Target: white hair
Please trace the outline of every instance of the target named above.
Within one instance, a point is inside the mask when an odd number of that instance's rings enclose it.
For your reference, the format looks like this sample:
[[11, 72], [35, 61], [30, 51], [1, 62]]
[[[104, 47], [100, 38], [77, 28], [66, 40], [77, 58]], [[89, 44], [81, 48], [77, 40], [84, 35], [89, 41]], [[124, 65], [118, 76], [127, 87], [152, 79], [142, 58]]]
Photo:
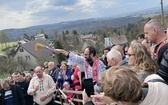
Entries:
[[55, 65], [55, 63], [51, 61], [52, 62], [48, 62], [48, 64]]
[[111, 49], [107, 54], [107, 59], [108, 59], [112, 60], [110, 59], [114, 58], [118, 61], [122, 61], [122, 57], [120, 52], [116, 50]]

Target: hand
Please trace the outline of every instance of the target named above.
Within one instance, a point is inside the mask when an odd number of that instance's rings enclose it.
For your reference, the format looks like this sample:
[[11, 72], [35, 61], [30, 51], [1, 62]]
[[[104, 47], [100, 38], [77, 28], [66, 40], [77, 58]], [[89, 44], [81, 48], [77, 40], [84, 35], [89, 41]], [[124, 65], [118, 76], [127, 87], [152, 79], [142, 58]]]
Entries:
[[87, 96], [87, 93], [86, 95], [85, 88], [82, 93], [83, 99], [83, 104], [85, 104], [87, 102], [92, 100], [92, 98]]
[[59, 76], [62, 76], [63, 74], [63, 72], [61, 70], [59, 73]]
[[65, 96], [64, 97], [67, 101], [67, 96]]
[[67, 99], [67, 97], [63, 95], [60, 96], [64, 99]]
[[104, 105], [112, 103], [114, 101], [112, 99], [104, 95], [104, 93], [100, 93], [102, 94], [92, 95], [90, 96], [95, 99], [95, 102], [93, 102], [97, 105]]
[[64, 75], [64, 79], [67, 80], [68, 78], [68, 76]]
[[71, 80], [74, 81], [75, 79], [73, 75], [71, 75]]
[[38, 91], [39, 90], [39, 86], [38, 85], [34, 87], [34, 92]]
[[42, 95], [40, 98], [41, 101], [43, 101], [48, 97], [46, 95]]
[[63, 77], [64, 76], [66, 75], [66, 71], [64, 69], [62, 72]]

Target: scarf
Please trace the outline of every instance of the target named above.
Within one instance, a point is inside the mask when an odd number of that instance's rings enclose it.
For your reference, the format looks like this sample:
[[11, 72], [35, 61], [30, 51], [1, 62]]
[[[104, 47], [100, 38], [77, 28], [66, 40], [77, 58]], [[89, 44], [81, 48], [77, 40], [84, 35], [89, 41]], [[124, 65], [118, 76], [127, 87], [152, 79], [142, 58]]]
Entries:
[[[97, 82], [98, 80], [98, 69], [99, 59], [100, 58], [96, 57], [95, 56], [92, 68], [92, 76], [93, 82]], [[88, 69], [89, 65], [87, 61], [85, 64], [86, 74], [88, 74]]]

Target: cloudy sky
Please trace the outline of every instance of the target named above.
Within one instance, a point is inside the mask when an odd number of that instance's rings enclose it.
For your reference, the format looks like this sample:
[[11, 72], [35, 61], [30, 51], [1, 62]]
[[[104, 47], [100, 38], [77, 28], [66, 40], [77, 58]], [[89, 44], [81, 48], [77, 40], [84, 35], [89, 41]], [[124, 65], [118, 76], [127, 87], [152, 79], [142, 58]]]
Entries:
[[[117, 16], [118, 15], [146, 9], [154, 7], [160, 7], [160, 1], [162, 0], [0, 0], [0, 17], [1, 15], [0, 22], [0, 30], [4, 29], [15, 28], [22, 28], [32, 26], [34, 25], [51, 24], [64, 21], [68, 21], [75, 20], [92, 18], [109, 17]], [[163, 0], [164, 4], [164, 5], [168, 5], [168, 0]]]

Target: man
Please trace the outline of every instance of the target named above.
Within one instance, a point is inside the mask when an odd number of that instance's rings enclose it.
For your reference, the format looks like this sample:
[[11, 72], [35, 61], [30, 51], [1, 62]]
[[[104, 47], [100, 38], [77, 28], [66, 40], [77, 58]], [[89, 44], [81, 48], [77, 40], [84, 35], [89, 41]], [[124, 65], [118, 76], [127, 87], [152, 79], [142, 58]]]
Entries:
[[54, 82], [56, 83], [58, 76], [59, 76], [60, 68], [56, 68], [55, 63], [53, 62], [48, 62], [49, 75], [53, 78]]
[[30, 69], [29, 72], [32, 76], [32, 78], [36, 76], [35, 71], [34, 73], [34, 69]]
[[37, 76], [31, 79], [28, 90], [28, 94], [33, 95], [33, 98], [35, 102], [35, 105], [53, 105], [53, 95], [55, 91], [56, 87], [55, 89], [55, 84], [51, 76], [47, 75], [48, 74], [43, 74], [43, 71], [41, 66], [37, 66], [35, 69], [35, 72]]
[[167, 68], [168, 62], [168, 48], [167, 37], [164, 31], [164, 27], [161, 23], [161, 22], [156, 19], [153, 19], [151, 20], [145, 24], [144, 29], [145, 36], [152, 44], [156, 44], [156, 46], [154, 52], [155, 54], [154, 55], [157, 60], [158, 60], [159, 70], [158, 69], [157, 74], [161, 76], [167, 83], [168, 81], [168, 66]]
[[15, 73], [12, 73], [12, 77], [13, 83], [14, 84], [18, 81], [18, 77], [17, 72], [13, 72]]
[[145, 39], [145, 35], [141, 33], [141, 35], [140, 33], [137, 37], [137, 39], [140, 43]]
[[48, 74], [53, 78], [54, 82], [56, 81], [55, 74], [56, 70], [55, 63], [53, 62], [48, 62], [48, 71], [49, 69]]
[[115, 50], [111, 49], [113, 50], [110, 50], [107, 54], [107, 56], [108, 66], [112, 67], [110, 66], [128, 66], [128, 63], [123, 60], [122, 59], [121, 53], [119, 51]]
[[162, 46], [166, 44], [167, 37], [164, 31], [164, 26], [160, 23], [161, 22], [155, 19], [153, 19], [151, 20], [145, 24], [144, 29], [145, 36], [152, 44], [156, 44], [155, 51], [155, 57], [159, 59], [159, 51]]
[[17, 76], [17, 82], [14, 84], [20, 87], [22, 91], [24, 98], [26, 102], [26, 105], [32, 105], [33, 103], [33, 97], [27, 94], [28, 87], [29, 85], [29, 81], [25, 78], [23, 77], [22, 73], [18, 71], [19, 72], [15, 72], [15, 73]]
[[28, 71], [25, 75], [26, 80], [29, 81], [32, 79], [32, 76]]
[[97, 82], [100, 78], [101, 73], [105, 71], [105, 67], [104, 63], [100, 60], [99, 59], [96, 55], [96, 51], [94, 47], [90, 46], [89, 46], [85, 48], [84, 53], [84, 57], [82, 56], [80, 56], [71, 52], [66, 51], [62, 49], [55, 49], [54, 51], [59, 54], [60, 53], [61, 53], [67, 56], [68, 58], [68, 64], [71, 65], [78, 65], [78, 66], [80, 70], [85, 72], [85, 77], [88, 78], [93, 78], [93, 82], [96, 83], [97, 83]]
[[48, 68], [48, 62], [46, 60], [43, 65], [45, 70], [46, 69]]
[[102, 58], [103, 61], [106, 66], [108, 65], [107, 58], [107, 56], [106, 56], [108, 52], [109, 52], [111, 48], [109, 47], [105, 47], [107, 48], [103, 49], [103, 53]]
[[123, 50], [120, 45], [116, 45], [111, 48], [111, 49], [119, 51], [122, 57], [122, 60], [126, 62], [128, 62], [128, 60], [125, 55]]
[[10, 84], [8, 79], [2, 79], [1, 81], [1, 85], [2, 89], [0, 90], [1, 92], [0, 91], [1, 95], [0, 100], [0, 105], [26, 105], [25, 100], [23, 97], [23, 94], [20, 88], [21, 87], [19, 87], [15, 85], [10, 85]]

